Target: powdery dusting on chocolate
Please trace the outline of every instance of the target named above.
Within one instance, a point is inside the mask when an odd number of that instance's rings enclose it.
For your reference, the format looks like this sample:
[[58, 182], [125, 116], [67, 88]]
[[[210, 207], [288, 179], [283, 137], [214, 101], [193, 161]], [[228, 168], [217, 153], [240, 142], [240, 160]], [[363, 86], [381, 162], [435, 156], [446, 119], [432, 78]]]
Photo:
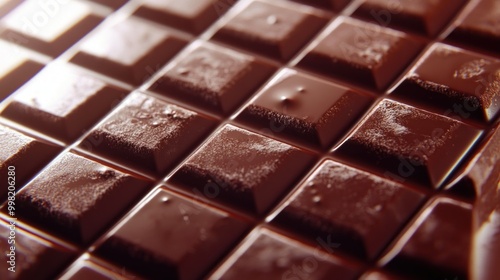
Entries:
[[195, 116], [195, 113], [183, 109], [179, 107], [161, 102], [153, 98], [137, 94], [127, 100], [117, 113], [103, 125], [98, 130], [104, 130], [113, 141], [127, 144], [133, 149], [144, 149], [153, 150], [167, 139], [175, 138], [185, 123]]
[[[291, 205], [296, 209], [308, 212], [307, 217], [318, 217], [311, 222], [320, 228], [325, 231], [329, 231], [330, 223], [325, 221], [334, 221], [339, 224], [346, 224], [354, 228], [359, 233], [369, 233], [371, 229], [378, 221], [377, 216], [383, 215], [381, 211], [384, 211], [387, 217], [387, 210], [398, 220], [402, 220], [406, 218], [399, 210], [386, 203], [393, 200], [401, 191], [401, 187], [394, 183], [385, 179], [329, 161], [326, 161], [306, 184]], [[330, 203], [328, 197], [332, 195], [338, 195], [345, 196], [344, 202], [340, 202], [333, 205]], [[353, 206], [352, 201], [357, 201]], [[349, 208], [349, 212], [344, 210]], [[358, 189], [363, 188], [362, 192]]]
[[0, 126], [0, 139], [2, 143], [2, 149], [0, 149], [0, 166], [2, 166], [12, 155], [17, 154], [23, 153], [23, 151], [27, 150], [29, 144], [33, 142], [34, 140], [15, 131], [5, 127]]
[[[414, 155], [418, 156], [420, 160], [426, 161], [434, 152], [438, 148], [444, 145], [451, 135], [458, 127], [459, 123], [451, 120], [447, 121], [442, 117], [422, 111], [418, 109], [394, 102], [386, 100], [379, 104], [377, 108], [362, 125], [353, 136], [352, 139], [371, 147], [375, 152], [379, 152], [406, 156], [410, 155]], [[414, 122], [420, 121], [424, 122], [435, 121], [437, 126], [427, 134], [415, 133], [412, 127], [407, 126], [409, 121]], [[440, 133], [440, 137], [433, 137], [432, 132]], [[409, 142], [409, 139], [414, 142]]]
[[251, 71], [251, 59], [245, 56], [240, 55], [236, 55], [230, 52], [223, 53], [218, 51], [205, 48], [198, 48], [186, 57], [170, 72], [179, 79], [172, 81], [187, 89], [191, 89], [202, 94], [200, 97], [213, 104], [217, 104], [219, 98], [227, 89], [232, 87], [242, 77]]
[[106, 193], [117, 186], [119, 181], [127, 176], [96, 163], [73, 154], [68, 153], [62, 156], [51, 165], [24, 190], [20, 195], [29, 199], [32, 204], [41, 206], [42, 204], [45, 209], [40, 209], [61, 219], [75, 220], [84, 213], [95, 205], [100, 199]]
[[[484, 107], [487, 108], [491, 106], [494, 99], [496, 98], [500, 98], [500, 63], [498, 64], [494, 64], [498, 66], [498, 67], [492, 75], [491, 79], [488, 84], [484, 92], [481, 96], [481, 101]], [[494, 105], [500, 107], [500, 104], [496, 104]]]
[[194, 156], [186, 164], [186, 168], [197, 170], [196, 172], [206, 173], [221, 177], [226, 181], [239, 185], [244, 188], [252, 188], [258, 185], [267, 177], [271, 174], [276, 171], [277, 167], [282, 163], [283, 157], [293, 150], [292, 146], [229, 125], [224, 128], [217, 136], [212, 139]]
[[283, 124], [285, 127], [289, 127], [293, 128], [303, 134], [310, 133], [314, 133], [315, 129], [314, 128], [314, 123], [307, 121], [307, 118], [302, 119], [278, 112], [270, 110], [269, 108], [265, 108], [254, 104], [248, 106], [246, 110], [248, 114], [256, 116], [259, 118], [263, 118], [269, 120], [269, 128], [273, 125], [279, 124]]
[[[361, 39], [354, 40], [354, 43], [350, 44], [343, 42], [339, 43], [346, 61], [356, 64], [360, 64], [371, 69], [377, 68], [385, 62], [388, 54], [393, 49], [398, 48], [398, 44], [400, 40], [396, 34], [388, 31], [382, 32], [369, 24], [364, 24], [362, 29], [359, 25], [354, 27], [356, 34], [351, 35]], [[339, 44], [336, 37], [331, 36], [330, 40], [332, 44]], [[334, 59], [338, 59], [335, 56]]]

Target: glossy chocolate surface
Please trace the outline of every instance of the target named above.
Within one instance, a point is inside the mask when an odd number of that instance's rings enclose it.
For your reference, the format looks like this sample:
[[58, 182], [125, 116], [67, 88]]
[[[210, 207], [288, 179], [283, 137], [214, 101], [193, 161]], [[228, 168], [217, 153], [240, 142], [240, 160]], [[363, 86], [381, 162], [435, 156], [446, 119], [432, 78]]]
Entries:
[[418, 1], [408, 0], [389, 1], [381, 0], [364, 0], [361, 5], [353, 14], [368, 21], [373, 21], [383, 26], [388, 26], [395, 28], [406, 30], [423, 34], [430, 36], [434, 36], [445, 26], [467, 1], [465, 0], [443, 0], [439, 1], [431, 0], [422, 0]]
[[0, 39], [0, 59], [2, 62], [0, 65], [0, 101], [7, 97], [26, 82], [43, 68], [43, 64], [32, 59], [27, 52], [20, 47], [6, 41]]
[[0, 115], [41, 131], [56, 138], [70, 141], [84, 134], [89, 127], [111, 110], [127, 94], [124, 90], [110, 86], [101, 80], [88, 74], [76, 70], [65, 64], [47, 66], [20, 90], [16, 92], [13, 99]]
[[202, 192], [209, 193], [208, 198], [225, 203], [242, 210], [257, 214], [262, 214], [278, 199], [306, 168], [312, 159], [311, 155], [289, 145], [228, 124], [220, 130], [191, 157], [181, 167], [172, 178], [172, 182], [182, 188], [190, 189], [195, 188]]
[[345, 6], [351, 2], [351, 0], [291, 0], [293, 1], [302, 3], [322, 8], [327, 9], [332, 9], [336, 11], [342, 10]]
[[482, 0], [480, 1], [476, 1], [476, 4], [472, 10], [468, 13], [464, 19], [458, 22], [456, 27], [448, 37], [452, 40], [458, 42], [472, 48], [489, 51], [493, 53], [498, 53], [498, 45], [500, 45], [500, 2], [493, 0]]
[[[8, 222], [0, 219], [0, 250], [3, 254], [2, 258], [3, 262], [0, 266], [1, 267], [0, 274], [0, 279], [11, 280], [54, 279], [60, 269], [69, 263], [76, 256], [76, 252], [73, 252], [69, 249], [42, 239], [24, 230], [19, 228], [18, 220], [11, 220]], [[12, 265], [8, 263], [11, 259], [12, 254], [15, 273], [8, 269]], [[15, 237], [9, 239], [10, 235]]]
[[300, 143], [305, 143], [326, 148], [349, 128], [368, 107], [371, 101], [369, 97], [340, 86], [320, 80], [291, 69], [286, 69], [279, 73], [245, 109], [238, 117], [240, 121], [248, 123], [257, 129], [270, 129], [275, 135], [290, 138]]
[[260, 59], [211, 44], [196, 42], [189, 51], [178, 57], [169, 64], [160, 78], [151, 85], [150, 90], [185, 101], [198, 107], [221, 114], [226, 114], [230, 112], [261, 85], [271, 74], [275, 68]]
[[67, 152], [57, 158], [33, 180], [16, 195], [17, 209], [17, 215], [43, 228], [51, 231], [63, 237], [75, 242], [86, 244], [96, 237], [96, 234], [101, 233], [113, 220], [118, 215], [122, 213], [146, 191], [146, 182], [75, 154]]
[[133, 16], [114, 24], [103, 27], [86, 39], [80, 46], [79, 52], [70, 60], [75, 63], [133, 85], [139, 85], [145, 82], [185, 45], [185, 41], [167, 30], [145, 20]]
[[22, 188], [27, 181], [50, 161], [61, 149], [57, 146], [45, 143], [5, 126], [0, 125], [0, 143], [2, 143], [2, 148], [0, 151], [0, 173], [4, 179], [0, 184], [0, 199], [5, 200], [9, 186], [7, 177], [10, 166], [16, 169], [14, 179], [16, 192]]
[[181, 1], [175, 0], [144, 0], [142, 4], [134, 13], [135, 15], [180, 29], [193, 33], [198, 34], [204, 30], [219, 17], [223, 15], [234, 3], [234, 1], [214, 0], [185, 0]]
[[410, 62], [416, 55], [423, 45], [420, 40], [407, 34], [373, 24], [346, 18], [339, 18], [344, 20], [334, 23], [308, 48], [307, 52], [298, 65], [316, 72], [365, 86], [371, 89], [384, 90]]
[[248, 226], [244, 223], [230, 216], [229, 214], [202, 206], [162, 190], [155, 192], [125, 223], [118, 226], [97, 250], [99, 254], [148, 276], [149, 279], [196, 279], [210, 268], [238, 239]]
[[[161, 0], [0, 0], [0, 192], [0, 248], [9, 233], [1, 230], [12, 214], [19, 219], [16, 273], [6, 275], [8, 263], [0, 257], [0, 279], [247, 279], [314, 280], [447, 279], [496, 280], [499, 274], [500, 192], [499, 88], [498, 9], [497, 0]], [[14, 177], [16, 194], [8, 192]]]
[[307, 179], [284, 205], [274, 220], [278, 224], [307, 237], [314, 241], [318, 238], [337, 244], [337, 250], [363, 258], [374, 259], [405, 224], [420, 204], [424, 196], [422, 194], [396, 183], [350, 167], [329, 160], [322, 163], [314, 173]]
[[384, 258], [382, 262], [389, 268], [395, 271], [403, 271], [412, 275], [426, 279], [440, 277], [445, 278], [450, 277], [460, 279], [466, 279], [470, 253], [472, 225], [471, 222], [472, 218], [471, 205], [457, 202], [453, 200], [445, 198], [437, 198], [431, 202], [414, 223]]
[[336, 279], [341, 280], [354, 279], [359, 270], [355, 265], [332, 257], [316, 249], [307, 246], [265, 228], [257, 228], [247, 238], [237, 251], [233, 253], [229, 259], [209, 279], [213, 280], [218, 279], [224, 280], [239, 279], [243, 280], [258, 279], [310, 279], [325, 280], [330, 279], [334, 275]]
[[92, 255], [77, 259], [66, 271], [59, 276], [58, 280], [86, 280], [90, 279], [95, 280], [113, 280], [130, 279], [137, 280], [142, 279], [139, 277], [131, 273], [124, 267], [119, 268], [112, 265], [108, 263], [103, 263], [102, 259], [99, 259]]
[[48, 55], [55, 57], [59, 55], [89, 32], [102, 21], [102, 18], [96, 15], [93, 11], [91, 6], [84, 2], [72, 1], [65, 2], [64, 4], [55, 3], [49, 4], [36, 1], [25, 1], [1, 20], [8, 27], [0, 33], [0, 37], [6, 40], [14, 42]]
[[326, 19], [314, 14], [299, 10], [290, 5], [290, 7], [270, 2], [258, 1], [252, 2], [239, 13], [235, 15], [215, 34], [214, 38], [239, 47], [280, 60], [286, 61], [302, 47], [326, 23]]
[[462, 119], [474, 119], [484, 122], [490, 122], [494, 120], [500, 110], [500, 60], [441, 44], [436, 44], [425, 54], [394, 92], [394, 94], [423, 105], [428, 104], [442, 110], [443, 114], [455, 115]]
[[201, 137], [207, 134], [214, 124], [212, 120], [183, 108], [137, 92], [131, 94], [105, 121], [93, 130], [90, 134], [81, 144], [81, 148], [91, 151], [116, 159], [126, 164], [158, 174], [162, 174], [199, 142]]
[[397, 102], [384, 99], [369, 114], [352, 133], [345, 142], [333, 152], [340, 157], [373, 170], [383, 176], [401, 181], [409, 180], [425, 186], [438, 188], [451, 171], [459, 162], [466, 152], [474, 143], [480, 135], [479, 130], [464, 123]]

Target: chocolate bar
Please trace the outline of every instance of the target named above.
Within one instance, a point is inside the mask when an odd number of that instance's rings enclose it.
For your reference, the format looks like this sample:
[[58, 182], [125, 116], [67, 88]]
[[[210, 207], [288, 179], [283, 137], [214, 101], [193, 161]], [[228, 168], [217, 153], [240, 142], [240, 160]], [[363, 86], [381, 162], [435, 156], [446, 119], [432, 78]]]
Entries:
[[500, 53], [498, 47], [500, 6], [496, 0], [386, 0], [111, 0], [12, 0], [0, 0], [0, 250], [0, 279], [211, 279], [351, 280], [410, 279], [498, 279], [500, 218]]

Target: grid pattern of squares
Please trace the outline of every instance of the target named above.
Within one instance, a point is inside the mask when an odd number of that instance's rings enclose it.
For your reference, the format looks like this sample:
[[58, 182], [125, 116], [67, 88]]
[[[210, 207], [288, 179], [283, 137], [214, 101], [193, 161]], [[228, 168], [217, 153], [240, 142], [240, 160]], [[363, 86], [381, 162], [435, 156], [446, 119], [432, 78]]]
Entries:
[[[8, 253], [11, 218], [16, 218], [16, 273], [8, 272], [5, 260], [0, 265], [0, 279], [198, 279], [402, 279], [409, 277], [425, 279], [462, 279], [491, 276], [471, 259], [474, 230], [491, 222], [491, 213], [499, 213], [500, 145], [500, 53], [498, 49], [500, 5], [494, 0], [448, 1], [314, 0], [184, 0], [46, 1], [0, 1], [0, 168], [1, 176], [0, 251]], [[14, 167], [16, 172], [15, 212], [8, 209], [8, 182], [2, 178]]]

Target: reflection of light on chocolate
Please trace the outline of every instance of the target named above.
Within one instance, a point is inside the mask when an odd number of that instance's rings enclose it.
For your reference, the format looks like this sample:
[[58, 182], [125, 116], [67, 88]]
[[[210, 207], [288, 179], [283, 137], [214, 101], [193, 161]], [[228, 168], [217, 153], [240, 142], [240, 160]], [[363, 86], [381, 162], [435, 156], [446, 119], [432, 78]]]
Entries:
[[[500, 212], [498, 209], [491, 213], [488, 220], [481, 225], [477, 230], [473, 241], [472, 264], [472, 273], [473, 279], [497, 279], [500, 274], [500, 269], [498, 261], [500, 260]], [[500, 200], [497, 202], [500, 207]]]

